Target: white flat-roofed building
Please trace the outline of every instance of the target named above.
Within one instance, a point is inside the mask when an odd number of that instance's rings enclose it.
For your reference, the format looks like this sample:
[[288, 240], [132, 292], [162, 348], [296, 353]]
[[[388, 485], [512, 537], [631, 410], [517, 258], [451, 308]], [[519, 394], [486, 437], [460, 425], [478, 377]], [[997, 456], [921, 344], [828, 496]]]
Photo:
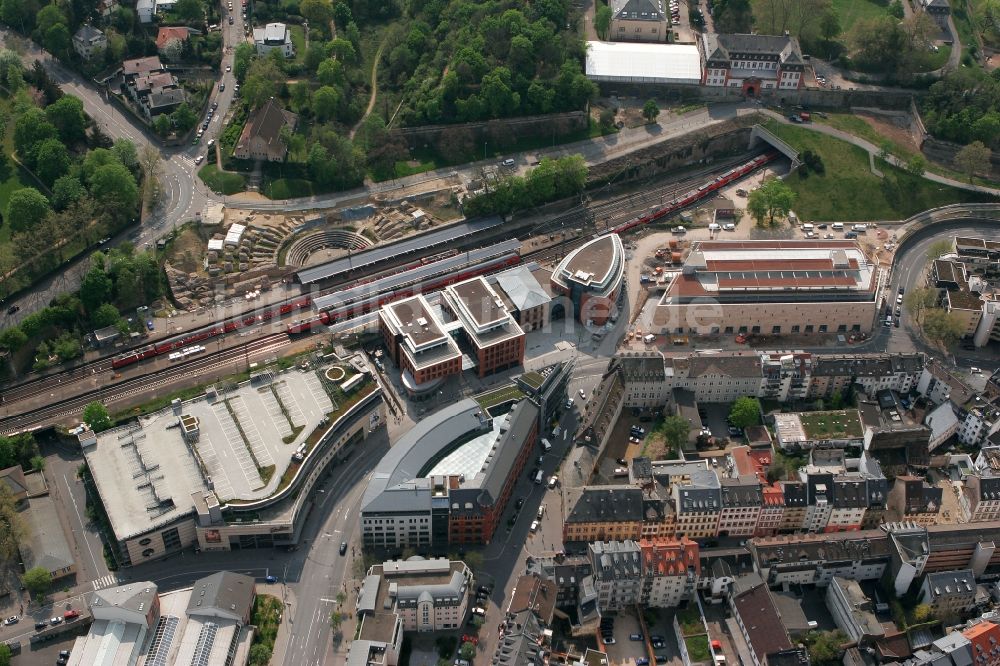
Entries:
[[878, 267], [855, 241], [764, 240], [760, 241], [695, 241], [682, 270], [672, 275], [654, 313], [653, 322], [664, 334], [729, 335], [737, 334], [796, 335], [823, 334], [870, 331], [875, 321], [882, 276]]
[[696, 45], [588, 41], [585, 70], [588, 78], [597, 82], [626, 83], [682, 84], [698, 85], [701, 80], [701, 56]]
[[617, 310], [617, 299], [624, 280], [625, 266], [625, 253], [620, 237], [616, 234], [605, 234], [570, 252], [554, 269], [550, 281], [553, 292], [567, 298], [575, 311], [574, 316], [576, 320], [589, 325], [604, 325]]
[[280, 50], [286, 59], [295, 57], [295, 48], [291, 38], [290, 29], [283, 23], [270, 23], [262, 27], [257, 27], [253, 29], [254, 42], [258, 55], [265, 56], [273, 50]]
[[521, 365], [523, 361], [525, 346], [525, 334], [508, 310], [504, 302], [484, 277], [476, 277], [447, 287], [444, 292], [444, 304], [461, 324], [465, 339], [471, 346], [476, 356], [478, 375], [481, 379], [487, 375]]
[[419, 295], [385, 305], [379, 311], [380, 328], [390, 357], [401, 370], [404, 384], [413, 395], [433, 390], [447, 377], [462, 372], [462, 354], [453, 338], [444, 330], [444, 326], [424, 296]]

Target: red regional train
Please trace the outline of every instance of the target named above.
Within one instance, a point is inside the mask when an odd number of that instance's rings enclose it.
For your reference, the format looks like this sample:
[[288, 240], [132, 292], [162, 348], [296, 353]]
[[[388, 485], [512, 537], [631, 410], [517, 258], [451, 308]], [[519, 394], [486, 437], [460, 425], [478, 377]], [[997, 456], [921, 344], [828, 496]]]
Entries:
[[202, 341], [211, 338], [268, 321], [276, 317], [284, 316], [295, 311], [309, 308], [312, 303], [311, 297], [303, 297], [262, 311], [258, 311], [228, 320], [220, 324], [190, 332], [179, 338], [175, 338], [132, 350], [113, 358], [111, 366], [115, 369], [127, 366], [145, 359], [183, 349]]
[[632, 220], [612, 229], [611, 232], [621, 234], [639, 226], [649, 223], [674, 213], [710, 195], [722, 187], [731, 183], [747, 175], [779, 157], [779, 152], [772, 151], [759, 156], [748, 162], [732, 169], [719, 176], [714, 180], [668, 202], [662, 207], [644, 216]]

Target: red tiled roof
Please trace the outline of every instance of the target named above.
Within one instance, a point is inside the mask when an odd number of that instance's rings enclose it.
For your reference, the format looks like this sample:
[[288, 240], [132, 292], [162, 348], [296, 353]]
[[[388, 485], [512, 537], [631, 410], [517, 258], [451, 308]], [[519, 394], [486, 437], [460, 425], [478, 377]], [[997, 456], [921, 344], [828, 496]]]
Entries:
[[184, 27], [160, 27], [155, 41], [157, 48], [161, 49], [170, 41], [174, 39], [179, 39], [183, 41], [188, 39], [189, 33], [188, 28]]

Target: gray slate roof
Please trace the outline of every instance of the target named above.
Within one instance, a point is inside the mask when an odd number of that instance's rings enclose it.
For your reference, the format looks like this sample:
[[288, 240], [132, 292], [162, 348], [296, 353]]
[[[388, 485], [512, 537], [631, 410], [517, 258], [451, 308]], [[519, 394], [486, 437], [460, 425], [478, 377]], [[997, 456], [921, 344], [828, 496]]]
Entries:
[[666, 21], [666, 16], [664, 9], [663, 0], [611, 0], [612, 17], [616, 19], [631, 20]]
[[522, 265], [496, 275], [496, 281], [517, 309], [522, 311], [543, 305], [551, 300], [550, 296], [535, 278], [532, 273], [527, 267]]
[[210, 575], [195, 582], [186, 611], [190, 615], [204, 614], [209, 610], [217, 610], [240, 619], [248, 614], [253, 603], [255, 594], [255, 582], [252, 577], [228, 571], [222, 571]]

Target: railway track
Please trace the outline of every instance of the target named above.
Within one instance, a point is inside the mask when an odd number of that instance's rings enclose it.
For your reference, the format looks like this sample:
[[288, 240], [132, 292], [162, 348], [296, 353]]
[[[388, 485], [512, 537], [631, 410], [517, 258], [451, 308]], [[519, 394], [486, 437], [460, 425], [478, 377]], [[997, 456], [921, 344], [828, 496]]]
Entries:
[[109, 388], [99, 388], [81, 393], [71, 398], [8, 418], [0, 419], [0, 435], [9, 435], [28, 430], [36, 429], [74, 418], [78, 418], [87, 404], [96, 400], [108, 405], [166, 386], [181, 378], [221, 371], [231, 372], [233, 364], [272, 353], [291, 343], [287, 334], [279, 333], [249, 342], [242, 346], [219, 351], [153, 372], [125, 380]]

